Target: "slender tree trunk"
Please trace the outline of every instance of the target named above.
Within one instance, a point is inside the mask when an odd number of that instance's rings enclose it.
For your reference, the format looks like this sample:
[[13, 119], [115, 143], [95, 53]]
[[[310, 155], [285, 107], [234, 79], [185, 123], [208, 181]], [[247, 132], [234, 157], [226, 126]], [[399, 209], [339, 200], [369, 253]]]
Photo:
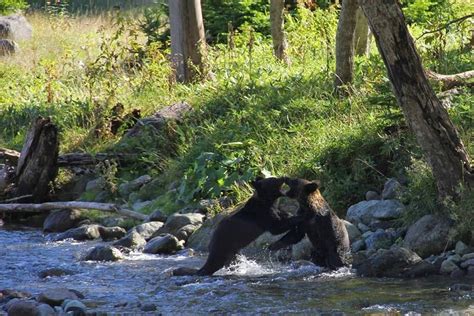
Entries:
[[368, 20], [371, 29], [374, 35], [379, 51], [383, 59], [398, 102], [404, 113], [405, 118], [409, 126], [414, 133], [418, 143], [421, 147], [427, 160], [430, 165], [437, 183], [438, 192], [441, 199], [449, 196], [454, 197], [458, 196], [459, 184], [472, 182], [473, 176], [469, 157], [454, 125], [428, 82], [419, 56], [407, 28], [403, 14], [397, 0], [359, 0], [361, 7]]
[[354, 42], [354, 38], [356, 22], [356, 12], [358, 5], [357, 0], [342, 0], [342, 7], [338, 23], [336, 38], [336, 68], [334, 84], [336, 90], [343, 85], [352, 83], [353, 75]]
[[189, 82], [195, 79], [197, 74], [203, 74], [204, 70], [203, 58], [205, 51], [205, 35], [201, 9], [201, 0], [169, 0], [170, 31], [171, 33], [171, 60], [176, 73], [176, 80], [179, 82]]
[[284, 31], [284, 8], [285, 0], [270, 0], [270, 12], [271, 32], [273, 44], [273, 48], [275, 56], [280, 60], [288, 64], [288, 58], [286, 54], [287, 43]]
[[364, 14], [359, 7], [356, 12], [356, 20], [355, 33], [354, 38], [355, 52], [357, 56], [368, 55], [369, 51], [369, 33], [370, 33], [367, 20]]

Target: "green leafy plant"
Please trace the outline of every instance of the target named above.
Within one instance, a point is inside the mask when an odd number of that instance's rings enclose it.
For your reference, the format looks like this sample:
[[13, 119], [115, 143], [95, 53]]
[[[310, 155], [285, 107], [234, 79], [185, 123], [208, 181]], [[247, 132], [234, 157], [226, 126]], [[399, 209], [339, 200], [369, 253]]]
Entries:
[[16, 11], [21, 10], [27, 8], [27, 4], [26, 1], [22, 0], [3, 0], [1, 1], [0, 2], [0, 15], [5, 15], [16, 12]]

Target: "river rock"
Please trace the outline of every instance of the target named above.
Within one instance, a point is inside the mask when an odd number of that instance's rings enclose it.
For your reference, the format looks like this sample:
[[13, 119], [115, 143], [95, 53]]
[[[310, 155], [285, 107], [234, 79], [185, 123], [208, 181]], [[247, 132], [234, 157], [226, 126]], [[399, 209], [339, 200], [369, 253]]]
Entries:
[[50, 269], [46, 269], [39, 272], [38, 275], [41, 278], [54, 277], [58, 277], [68, 275], [73, 275], [74, 273], [74, 271], [66, 269], [60, 268], [48, 268]]
[[100, 225], [87, 225], [67, 230], [66, 232], [56, 235], [58, 236], [53, 237], [53, 241], [58, 241], [66, 239], [73, 239], [78, 241], [91, 240], [96, 239], [100, 237], [99, 226]]
[[31, 294], [27, 292], [17, 291], [18, 290], [2, 289], [4, 290], [0, 290], [0, 304], [4, 303], [14, 299], [25, 299], [30, 298], [33, 296]]
[[362, 239], [360, 239], [351, 244], [351, 250], [353, 253], [361, 251], [366, 249], [366, 245], [364, 240]]
[[470, 247], [466, 245], [466, 244], [461, 241], [458, 241], [455, 246], [455, 251], [458, 255], [462, 256], [470, 252]]
[[124, 217], [114, 216], [107, 216], [109, 217], [101, 218], [100, 222], [102, 226], [107, 227], [112, 227], [121, 226], [124, 224], [125, 220], [125, 218]]
[[117, 241], [112, 244], [114, 246], [118, 248], [128, 248], [134, 250], [141, 250], [145, 247], [146, 243], [146, 240], [140, 234], [135, 231], [132, 231], [124, 237]]
[[365, 195], [365, 197], [366, 201], [375, 200], [380, 200], [381, 198], [379, 194], [380, 193], [378, 193], [374, 191], [367, 191]]
[[81, 301], [77, 300], [66, 299], [62, 304], [63, 311], [68, 314], [71, 313], [75, 316], [79, 316], [86, 315], [86, 312], [87, 308]]
[[140, 307], [141, 311], [146, 312], [152, 312], [157, 310], [157, 306], [156, 305], [152, 303], [147, 303], [149, 304], [145, 304]]
[[357, 226], [359, 230], [362, 234], [367, 233], [365, 232], [370, 231], [370, 228], [366, 225], [362, 223], [358, 223], [360, 224], [357, 224]]
[[474, 259], [469, 259], [465, 261], [463, 261], [460, 265], [461, 267], [465, 269], [469, 267], [470, 266], [474, 266]]
[[446, 260], [444, 260], [441, 265], [440, 272], [442, 274], [450, 274], [455, 270], [460, 268], [452, 261], [448, 259]]
[[145, 253], [160, 254], [169, 254], [183, 249], [183, 242], [178, 240], [176, 237], [170, 234], [164, 234], [163, 236], [159, 236], [152, 239], [148, 241], [143, 252]]
[[293, 261], [298, 260], [309, 260], [311, 259], [311, 255], [314, 249], [314, 248], [311, 242], [306, 235], [301, 241], [295, 244], [291, 247], [291, 258]]
[[0, 16], [0, 38], [7, 39], [20, 40], [24, 40], [32, 38], [32, 27], [28, 22], [25, 17], [17, 14], [6, 16]]
[[204, 219], [205, 215], [198, 213], [188, 213], [186, 214], [174, 214], [169, 216], [163, 227], [162, 227], [152, 235], [152, 238], [156, 237], [162, 234], [171, 234], [175, 236], [180, 229], [187, 225], [201, 226]]
[[63, 210], [54, 211], [49, 214], [45, 220], [43, 226], [43, 232], [63, 232], [76, 226], [80, 220], [81, 213], [79, 210], [65, 209], [61, 209]]
[[445, 248], [449, 249], [453, 246], [453, 242], [450, 238], [450, 234], [452, 229], [452, 221], [446, 218], [434, 215], [425, 215], [412, 225], [409, 228], [406, 234], [403, 245], [406, 248], [414, 251], [423, 258], [425, 258], [432, 254], [437, 254], [442, 252]]
[[471, 259], [473, 259], [474, 257], [474, 253], [469, 253], [467, 254], [466, 254], [461, 257], [461, 261], [465, 261]]
[[7, 313], [8, 311], [8, 316], [36, 316], [38, 313], [38, 303], [32, 300], [27, 300], [13, 299], [6, 305]]
[[402, 190], [402, 187], [400, 183], [394, 178], [390, 178], [385, 182], [384, 187], [382, 193], [382, 199], [386, 200], [391, 199], [398, 199]]
[[392, 245], [394, 241], [394, 237], [393, 233], [379, 229], [368, 237], [365, 241], [366, 246], [368, 250], [387, 249]]
[[86, 256], [85, 255], [84, 260], [89, 261], [116, 261], [120, 260], [124, 258], [120, 250], [112, 246], [108, 245], [98, 245], [88, 252]]
[[208, 246], [212, 237], [213, 233], [215, 229], [222, 219], [226, 217], [226, 213], [222, 212], [213, 217], [206, 220], [199, 229], [198, 229], [189, 237], [187, 242], [187, 246], [194, 249], [198, 251], [208, 251]]
[[148, 183], [152, 180], [152, 177], [148, 175], [143, 175], [131, 181], [123, 183], [118, 187], [118, 191], [121, 196], [125, 198], [129, 196], [131, 192], [139, 190], [142, 186]]
[[190, 236], [202, 225], [195, 225], [189, 224], [184, 226], [177, 231], [175, 236], [180, 240], [187, 241], [189, 237]]
[[138, 233], [140, 235], [146, 240], [151, 239], [154, 234], [161, 228], [163, 227], [164, 223], [162, 222], [156, 221], [152, 221], [154, 222], [147, 222], [136, 226], [131, 229], [129, 233], [134, 232]]
[[123, 237], [127, 234], [126, 230], [124, 228], [116, 226], [117, 227], [107, 227], [99, 226], [99, 232], [101, 237], [104, 241], [108, 241], [122, 238]]
[[450, 277], [456, 279], [463, 278], [465, 276], [465, 272], [461, 269], [459, 268], [454, 269], [450, 274]]
[[469, 284], [464, 284], [460, 283], [458, 284], [454, 284], [449, 287], [449, 291], [471, 291], [473, 290], [473, 286]]
[[152, 221], [166, 222], [167, 218], [167, 215], [162, 212], [160, 209], [154, 211], [147, 217], [146, 222], [154, 222]]
[[18, 45], [15, 41], [7, 39], [0, 39], [0, 56], [3, 56], [12, 55], [18, 52], [19, 51], [19, 47]]
[[345, 226], [349, 236], [349, 239], [351, 243], [355, 241], [359, 238], [361, 237], [361, 233], [357, 227], [348, 221], [344, 220], [342, 220]]
[[370, 277], [399, 277], [408, 276], [410, 273], [410, 269], [416, 267], [422, 260], [418, 255], [411, 250], [396, 246], [393, 246], [389, 249], [380, 249], [366, 259], [359, 259], [359, 256], [354, 256], [354, 261], [353, 266], [359, 275]]
[[370, 225], [372, 221], [377, 220], [389, 220], [398, 218], [405, 212], [405, 207], [402, 203], [397, 200], [373, 200], [369, 201], [362, 201], [350, 207], [347, 212], [346, 219], [352, 223], [357, 224], [362, 223], [366, 225]]
[[63, 301], [67, 299], [76, 300], [79, 298], [75, 291], [70, 290], [65, 288], [56, 288], [54, 289], [50, 289], [46, 290], [40, 294], [39, 295], [37, 299], [38, 302], [40, 302], [48, 304], [52, 306], [60, 306], [63, 302]]

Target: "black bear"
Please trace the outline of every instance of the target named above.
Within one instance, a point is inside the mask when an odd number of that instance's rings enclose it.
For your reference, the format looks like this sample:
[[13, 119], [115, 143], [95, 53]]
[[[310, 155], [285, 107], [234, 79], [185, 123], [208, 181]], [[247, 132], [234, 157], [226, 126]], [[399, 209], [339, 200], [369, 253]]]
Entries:
[[290, 217], [289, 213], [279, 212], [272, 208], [275, 201], [280, 197], [284, 195], [281, 190], [284, 182], [284, 178], [273, 178], [259, 179], [251, 183], [254, 189], [254, 194], [245, 204], [242, 208], [237, 210], [221, 221], [218, 225], [214, 232], [209, 245], [209, 254], [206, 262], [202, 268], [198, 270], [187, 268], [179, 268], [173, 271], [173, 275], [187, 275], [191, 274], [204, 275], [211, 275], [218, 270], [231, 263], [231, 262], [239, 251], [256, 239], [262, 234], [267, 231], [275, 235], [284, 233], [296, 225], [302, 222], [304, 216], [296, 216]]
[[284, 181], [289, 185], [290, 189], [285, 196], [297, 199], [300, 206], [297, 214], [305, 217], [304, 221], [294, 227], [278, 241], [269, 246], [269, 250], [277, 250], [299, 242], [306, 233], [314, 248], [312, 255], [312, 259], [315, 264], [332, 269], [336, 269], [340, 267], [349, 265], [351, 260], [350, 249], [350, 244], [348, 234], [344, 224], [333, 211], [320, 193], [318, 183], [302, 179], [288, 178]]

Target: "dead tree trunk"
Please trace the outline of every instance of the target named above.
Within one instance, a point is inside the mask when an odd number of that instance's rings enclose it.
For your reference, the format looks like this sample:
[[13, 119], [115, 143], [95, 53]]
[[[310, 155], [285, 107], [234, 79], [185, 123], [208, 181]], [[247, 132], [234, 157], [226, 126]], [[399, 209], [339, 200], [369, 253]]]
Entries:
[[355, 32], [354, 39], [355, 53], [358, 56], [368, 55], [369, 51], [369, 35], [370, 33], [367, 20], [364, 14], [359, 7], [356, 12], [356, 19]]
[[449, 196], [454, 197], [458, 196], [460, 183], [467, 183], [472, 180], [472, 171], [468, 155], [455, 127], [428, 82], [419, 56], [407, 28], [403, 14], [397, 0], [359, 0], [360, 4], [368, 20], [371, 29], [374, 35], [379, 51], [383, 59], [399, 105], [403, 110], [406, 121], [416, 137], [418, 143], [421, 147], [427, 160], [430, 165], [436, 180], [439, 196], [442, 199]]
[[47, 118], [38, 117], [35, 121], [29, 131], [25, 142], [21, 152], [16, 170], [16, 190], [15, 195], [18, 196], [30, 195], [32, 201], [37, 202], [43, 201], [47, 198], [50, 187], [50, 182], [56, 177], [58, 169], [57, 164], [58, 151], [59, 145], [57, 127]]
[[342, 0], [342, 7], [338, 23], [336, 38], [336, 69], [334, 83], [335, 89], [338, 90], [340, 86], [352, 83], [353, 75], [354, 42], [354, 37], [356, 21], [356, 12], [358, 5], [357, 0]]
[[284, 10], [285, 0], [270, 0], [270, 12], [271, 32], [273, 44], [273, 48], [275, 57], [284, 62], [288, 64], [288, 58], [286, 52], [287, 47], [287, 43], [284, 31]]
[[171, 58], [176, 74], [176, 80], [179, 82], [189, 82], [195, 79], [197, 74], [203, 75], [204, 71], [204, 65], [203, 60], [205, 49], [205, 35], [200, 0], [169, 0], [169, 11], [171, 39]]

